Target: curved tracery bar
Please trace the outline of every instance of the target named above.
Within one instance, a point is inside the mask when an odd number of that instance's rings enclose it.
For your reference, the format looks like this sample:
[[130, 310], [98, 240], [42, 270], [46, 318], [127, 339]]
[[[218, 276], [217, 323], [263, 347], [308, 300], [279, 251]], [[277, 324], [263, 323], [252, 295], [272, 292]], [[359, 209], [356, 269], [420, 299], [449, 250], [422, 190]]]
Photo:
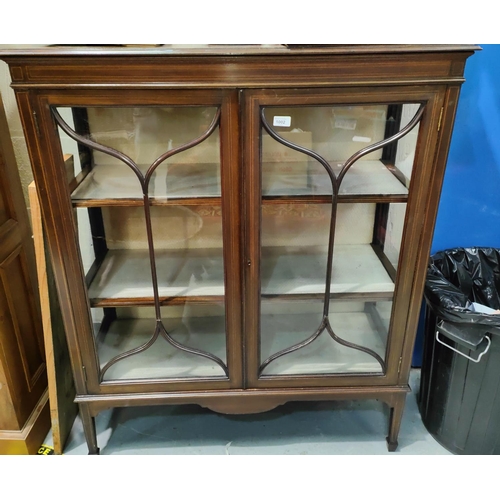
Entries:
[[100, 144], [77, 133], [68, 125], [60, 115], [56, 108], [52, 108], [51, 111], [57, 123], [66, 134], [77, 142], [87, 147], [109, 155], [123, 162], [134, 171], [140, 183], [143, 190], [145, 189], [145, 180], [143, 175], [136, 163], [127, 155], [110, 147]]
[[375, 358], [385, 373], [385, 362], [377, 353], [370, 349], [347, 341], [336, 335], [330, 323], [329, 314], [335, 233], [339, 189], [345, 175], [353, 164], [361, 158], [371, 153], [399, 140], [413, 130], [420, 121], [426, 106], [422, 103], [411, 121], [397, 133], [385, 139], [358, 151], [349, 158], [343, 165], [337, 176], [328, 161], [316, 152], [288, 141], [279, 135], [269, 124], [265, 116], [265, 108], [261, 108], [261, 119], [262, 125], [269, 135], [282, 145], [304, 154], [318, 161], [325, 169], [331, 182], [332, 187], [331, 212], [325, 283], [325, 293], [323, 307], [323, 317], [319, 326], [313, 334], [302, 342], [297, 343], [270, 356], [259, 366], [259, 376], [269, 364], [279, 358], [303, 348], [315, 341], [326, 329], [333, 340], [346, 347], [364, 352]]
[[394, 135], [381, 141], [360, 150], [350, 157], [343, 166], [341, 171], [338, 176], [337, 180], [338, 188], [345, 175], [351, 166], [357, 161], [363, 157], [373, 152], [399, 140], [410, 132], [420, 121], [424, 111], [425, 107], [422, 103], [411, 121], [402, 129]]
[[113, 148], [103, 145], [77, 133], [65, 122], [56, 109], [52, 107], [52, 113], [56, 122], [66, 134], [79, 143], [87, 147], [114, 157], [124, 163], [133, 170], [140, 183], [144, 198], [143, 204], [145, 217], [150, 264], [153, 289], [156, 324], [155, 330], [151, 338], [142, 345], [113, 357], [101, 370], [100, 375], [101, 381], [109, 368], [120, 361], [131, 356], [141, 353], [150, 348], [156, 341], [160, 335], [172, 346], [182, 351], [209, 359], [221, 367], [225, 375], [229, 378], [229, 370], [225, 363], [218, 357], [208, 352], [183, 345], [171, 337], [162, 321], [158, 288], [158, 282], [154, 248], [151, 215], [151, 209], [149, 197], [149, 184], [152, 176], [159, 165], [172, 156], [192, 148], [209, 138], [219, 124], [221, 111], [219, 107], [207, 130], [192, 141], [170, 150], [161, 155], [150, 165], [145, 174], [143, 174], [137, 164], [127, 155]]

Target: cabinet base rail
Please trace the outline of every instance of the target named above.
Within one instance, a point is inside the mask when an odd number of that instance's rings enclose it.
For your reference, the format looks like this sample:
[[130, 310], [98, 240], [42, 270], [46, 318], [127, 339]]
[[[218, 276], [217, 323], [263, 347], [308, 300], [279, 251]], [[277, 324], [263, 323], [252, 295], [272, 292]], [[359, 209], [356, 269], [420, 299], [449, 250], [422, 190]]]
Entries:
[[408, 385], [369, 388], [339, 388], [303, 389], [296, 391], [289, 389], [250, 389], [219, 391], [195, 391], [160, 393], [137, 393], [97, 395], [77, 395], [75, 400], [79, 405], [86, 439], [90, 454], [99, 454], [95, 425], [95, 418], [101, 411], [119, 407], [191, 404], [196, 404], [216, 412], [226, 414], [252, 414], [266, 412], [288, 402], [295, 401], [361, 400], [376, 399], [386, 404], [390, 409], [389, 427], [387, 439], [388, 451], [396, 451], [398, 444], [398, 436], [407, 394], [410, 390]]

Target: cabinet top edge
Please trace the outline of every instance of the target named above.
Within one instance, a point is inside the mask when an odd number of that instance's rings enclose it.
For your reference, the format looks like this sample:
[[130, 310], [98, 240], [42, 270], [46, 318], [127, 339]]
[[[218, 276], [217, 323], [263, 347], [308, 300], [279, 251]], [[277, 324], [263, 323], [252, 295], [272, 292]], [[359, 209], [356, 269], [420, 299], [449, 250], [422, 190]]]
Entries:
[[247, 56], [270, 55], [330, 55], [420, 53], [431, 52], [468, 52], [481, 50], [481, 46], [470, 44], [466, 45], [456, 44], [445, 45], [441, 44], [425, 45], [412, 44], [372, 45], [286, 45], [282, 44], [266, 45], [173, 45], [145, 46], [110, 45], [93, 46], [89, 45], [34, 45], [16, 46], [0, 44], [0, 59], [4, 59], [24, 57], [51, 57], [82, 56], [86, 57], [133, 56], [141, 57], [162, 56]]

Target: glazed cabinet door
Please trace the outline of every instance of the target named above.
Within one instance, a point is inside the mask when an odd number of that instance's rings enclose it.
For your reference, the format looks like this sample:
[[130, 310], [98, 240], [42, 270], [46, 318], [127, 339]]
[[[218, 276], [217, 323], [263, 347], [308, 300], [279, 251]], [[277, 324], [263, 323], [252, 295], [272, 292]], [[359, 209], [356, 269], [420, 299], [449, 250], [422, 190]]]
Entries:
[[416, 262], [425, 219], [443, 95], [439, 89], [388, 88], [375, 91], [334, 90], [260, 91], [250, 92], [245, 96], [246, 130], [244, 150], [247, 225], [246, 320], [248, 385], [258, 387], [329, 386], [381, 385], [396, 382], [404, 344], [414, 332], [407, 322]]
[[63, 263], [66, 267], [57, 277], [66, 322], [77, 365], [85, 367], [82, 374], [90, 391], [97, 393], [236, 387], [241, 385], [241, 290], [239, 244], [239, 175], [237, 94], [232, 91], [156, 91], [45, 94], [37, 96], [44, 135], [48, 136], [53, 162], [52, 171], [45, 165], [36, 179], [46, 183], [46, 222], [56, 230], [49, 237], [54, 255], [69, 254]]

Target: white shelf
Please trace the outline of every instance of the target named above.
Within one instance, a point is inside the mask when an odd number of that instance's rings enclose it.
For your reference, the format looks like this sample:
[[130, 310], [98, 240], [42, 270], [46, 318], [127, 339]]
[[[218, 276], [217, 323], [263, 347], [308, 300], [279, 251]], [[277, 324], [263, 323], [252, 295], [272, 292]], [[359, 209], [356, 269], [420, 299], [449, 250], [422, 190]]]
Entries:
[[[115, 380], [208, 377], [225, 377], [224, 372], [220, 366], [210, 359], [184, 352], [170, 345], [161, 335], [152, 346], [147, 350], [119, 361], [107, 370], [104, 377], [104, 381]], [[184, 345], [197, 349], [203, 350], [215, 355], [225, 362], [226, 355], [225, 325], [223, 316], [215, 317], [167, 319], [163, 323], [173, 338]], [[101, 369], [114, 357], [144, 344], [153, 336], [155, 329], [155, 319], [121, 319], [113, 322], [106, 333], [98, 335], [97, 342], [98, 355]]]
[[[214, 257], [213, 250], [202, 251], [198, 250], [183, 254], [164, 251], [156, 251], [157, 272], [160, 296], [176, 297], [205, 296], [224, 296], [223, 264], [221, 255]], [[323, 293], [326, 270], [326, 251], [320, 254], [291, 253], [287, 248], [275, 249], [263, 250], [262, 273], [262, 294], [267, 295], [312, 294]], [[148, 252], [141, 250], [109, 250], [89, 289], [89, 299], [129, 299], [149, 297], [153, 296], [149, 258]], [[331, 292], [336, 293], [365, 293], [378, 292], [393, 293], [394, 284], [376, 255], [370, 245], [339, 245], [335, 249]]]
[[[172, 170], [166, 165], [159, 166], [152, 180], [149, 193], [150, 197], [160, 200], [191, 198], [216, 198], [221, 196], [220, 167], [216, 164], [196, 164], [192, 166], [187, 164]], [[131, 169], [124, 165], [112, 165], [110, 166], [96, 166], [72, 193], [72, 198], [74, 202], [107, 199], [142, 199], [142, 193], [138, 179]], [[357, 161], [345, 175], [340, 190], [340, 195], [363, 195], [408, 196], [408, 189], [378, 160]], [[264, 183], [263, 196], [322, 195], [331, 195], [331, 184], [328, 176], [320, 164], [314, 163], [312, 167], [305, 166], [302, 173], [267, 173]], [[334, 170], [339, 174], [341, 164], [333, 164]], [[279, 172], [279, 163], [275, 172]], [[266, 173], [270, 167], [268, 163]]]
[[[192, 167], [188, 164], [180, 166], [176, 165], [175, 170], [166, 165], [160, 165], [151, 179], [149, 193], [150, 197], [162, 200], [198, 197], [220, 197], [220, 166], [216, 164], [197, 164]], [[142, 199], [142, 191], [138, 178], [130, 168], [124, 165], [95, 166], [73, 192], [72, 197], [73, 201], [112, 199]]]
[[[372, 195], [395, 196], [408, 196], [408, 190], [388, 169], [380, 160], [360, 160], [350, 167], [341, 184], [339, 195]], [[330, 179], [323, 167], [319, 163], [313, 162], [301, 174], [275, 175], [266, 177], [266, 184], [269, 188], [262, 194], [266, 196], [295, 195], [332, 195], [332, 189]], [[333, 171], [338, 175], [342, 167], [342, 163], [332, 163]], [[297, 187], [306, 175], [308, 179], [308, 187]]]
[[[220, 251], [215, 258], [213, 250], [198, 251], [184, 254], [179, 252], [155, 251], [160, 296], [220, 296], [224, 295], [223, 274], [223, 263]], [[109, 250], [89, 289], [89, 298], [94, 299], [115, 299], [153, 297], [153, 292], [149, 254], [147, 250]]]
[[[324, 293], [325, 289], [327, 250], [317, 254], [301, 254], [284, 247], [270, 250], [263, 249], [263, 267], [261, 277], [262, 294], [267, 295], [298, 294], [311, 294]], [[394, 289], [394, 284], [384, 267], [370, 245], [339, 245], [334, 248], [334, 253], [331, 288], [331, 293], [364, 293], [381, 292], [392, 293]]]
[[[326, 330], [315, 341], [303, 348], [274, 360], [265, 369], [262, 375], [282, 375], [360, 373], [382, 373], [382, 368], [378, 361], [367, 353], [343, 346], [332, 339]], [[269, 356], [305, 340], [313, 334], [321, 322], [321, 314], [266, 314], [261, 317], [261, 362], [265, 361]], [[345, 340], [373, 350], [383, 359], [385, 358], [386, 340], [389, 325], [391, 302], [377, 304], [383, 324], [386, 329], [384, 333], [376, 330], [367, 313], [361, 312], [334, 313], [329, 316], [334, 333]]]

